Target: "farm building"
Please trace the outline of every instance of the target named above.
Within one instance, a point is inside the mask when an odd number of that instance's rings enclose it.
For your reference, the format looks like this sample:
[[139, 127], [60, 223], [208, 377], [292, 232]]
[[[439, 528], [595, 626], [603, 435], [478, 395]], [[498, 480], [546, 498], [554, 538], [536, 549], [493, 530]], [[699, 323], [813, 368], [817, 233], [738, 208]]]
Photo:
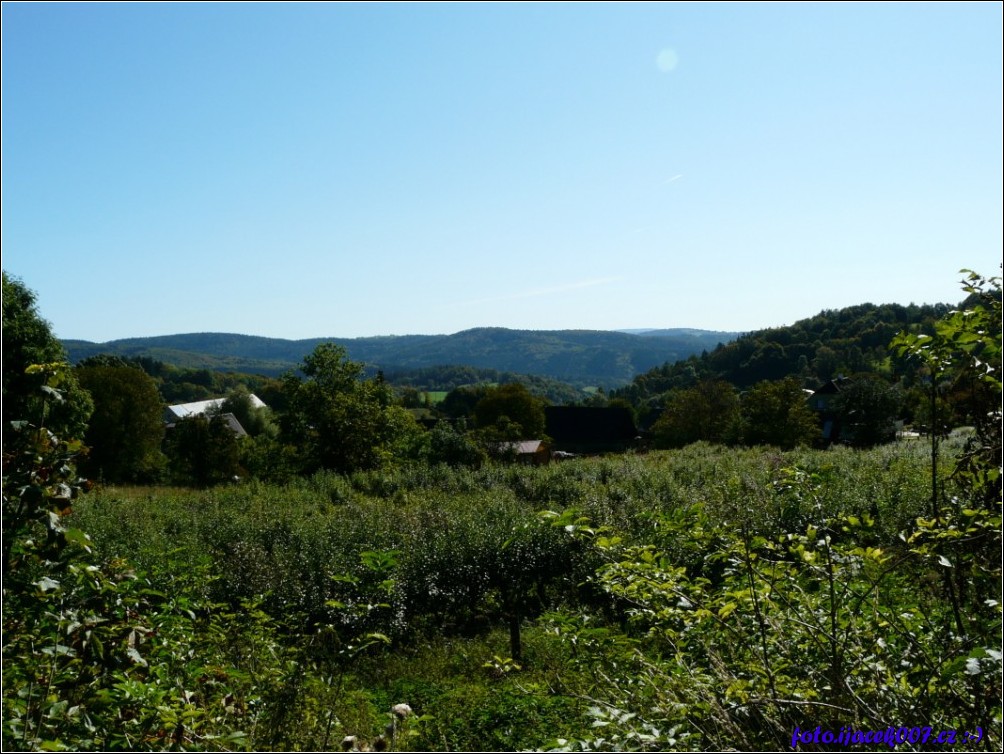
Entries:
[[[225, 401], [224, 397], [208, 400], [172, 405], [165, 408], [163, 418], [168, 429], [173, 428], [177, 422], [184, 419], [209, 413], [216, 413]], [[234, 434], [240, 437], [247, 436], [247, 432], [233, 413], [222, 413], [221, 417]], [[265, 403], [252, 393], [249, 397], [253, 408], [258, 409], [267, 407]]]
[[540, 440], [525, 440], [500, 443], [495, 450], [500, 457], [512, 457], [519, 463], [527, 465], [544, 465], [550, 461], [550, 452], [546, 444]]
[[[164, 422], [171, 424], [185, 418], [218, 410], [225, 400], [224, 398], [213, 399], [167, 406], [164, 412]], [[266, 404], [253, 394], [249, 394], [251, 402], [255, 409], [265, 408]]]
[[847, 432], [842, 428], [839, 415], [834, 411], [831, 405], [834, 398], [840, 393], [842, 388], [850, 383], [850, 379], [839, 375], [813, 391], [807, 400], [810, 408], [817, 413], [822, 429], [822, 440], [827, 443], [847, 439]]

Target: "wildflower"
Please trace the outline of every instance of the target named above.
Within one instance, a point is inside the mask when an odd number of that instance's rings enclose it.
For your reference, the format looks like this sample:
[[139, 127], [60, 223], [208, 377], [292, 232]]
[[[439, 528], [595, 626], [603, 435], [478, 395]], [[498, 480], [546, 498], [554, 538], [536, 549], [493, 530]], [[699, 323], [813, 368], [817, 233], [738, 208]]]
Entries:
[[412, 714], [412, 708], [406, 703], [395, 704], [391, 709], [392, 713], [399, 719], [404, 720]]

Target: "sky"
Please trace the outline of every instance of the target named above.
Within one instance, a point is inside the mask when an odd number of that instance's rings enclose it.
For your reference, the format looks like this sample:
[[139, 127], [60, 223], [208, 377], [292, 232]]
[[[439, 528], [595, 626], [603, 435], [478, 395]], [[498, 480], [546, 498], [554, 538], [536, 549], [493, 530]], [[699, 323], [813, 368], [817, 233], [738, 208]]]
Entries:
[[685, 327], [741, 332], [786, 325], [822, 311], [865, 303], [958, 303], [962, 268], [1000, 276], [1002, 253], [1002, 9], [1001, 3], [785, 4], [572, 3], [568, 4], [4, 3], [2, 7], [2, 267], [36, 292], [39, 311], [60, 338], [96, 341], [191, 332], [223, 332], [289, 338], [451, 333], [482, 325], [537, 330]]

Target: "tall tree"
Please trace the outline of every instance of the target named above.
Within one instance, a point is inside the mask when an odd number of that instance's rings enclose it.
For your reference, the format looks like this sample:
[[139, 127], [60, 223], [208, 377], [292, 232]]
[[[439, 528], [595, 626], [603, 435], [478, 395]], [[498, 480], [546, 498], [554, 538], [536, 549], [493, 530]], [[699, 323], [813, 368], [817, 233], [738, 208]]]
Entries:
[[904, 404], [902, 392], [898, 385], [892, 385], [880, 376], [869, 374], [861, 374], [850, 380], [835, 398], [832, 405], [834, 410], [839, 414], [842, 426], [849, 432], [849, 436], [855, 445], [872, 446], [895, 439], [895, 421], [899, 418]]
[[486, 459], [486, 454], [470, 437], [465, 431], [466, 427], [464, 422], [460, 419], [460, 426], [456, 426], [448, 421], [443, 420], [437, 423], [435, 427], [429, 432], [429, 448], [427, 457], [429, 462], [433, 464], [441, 463], [456, 467], [480, 467]]
[[207, 486], [227, 481], [240, 472], [238, 439], [225, 419], [219, 415], [210, 417], [200, 414], [181, 419], [168, 433], [164, 447], [170, 460], [172, 476], [176, 482]]
[[474, 409], [475, 424], [480, 430], [506, 425], [515, 436], [507, 439], [538, 439], [544, 434], [546, 423], [543, 400], [532, 395], [523, 384], [512, 383], [489, 389], [484, 397], [479, 400]]
[[662, 448], [676, 448], [698, 441], [729, 443], [737, 439], [739, 420], [739, 398], [731, 384], [720, 380], [704, 380], [693, 388], [672, 390], [668, 395], [664, 411], [652, 428], [655, 445]]
[[58, 389], [46, 384], [46, 373], [39, 371], [27, 372], [28, 366], [67, 362], [67, 356], [61, 344], [52, 332], [49, 324], [38, 314], [35, 294], [20, 281], [9, 277], [4, 270], [2, 274], [2, 399], [3, 443], [6, 448], [11, 437], [10, 421], [23, 420], [38, 425], [43, 424], [62, 436], [76, 438], [83, 436], [92, 408], [90, 397], [78, 384], [71, 370], [60, 370]]
[[304, 471], [325, 468], [344, 471], [379, 467], [396, 455], [407, 443], [407, 438], [421, 431], [409, 413], [393, 403], [393, 390], [382, 379], [364, 380], [362, 364], [348, 360], [344, 347], [324, 342], [305, 358], [301, 371], [305, 380], [290, 372], [282, 379], [288, 403], [282, 422], [282, 430], [286, 441], [303, 449]]
[[[927, 385], [932, 413], [930, 424], [935, 429], [941, 423], [937, 416], [942, 393], [962, 393], [966, 413], [975, 430], [959, 460], [955, 474], [967, 480], [982, 498], [983, 504], [1000, 511], [1002, 482], [1001, 466], [1002, 442], [1001, 401], [1002, 381], [1002, 280], [1000, 276], [985, 277], [971, 270], [963, 270], [962, 288], [969, 296], [964, 307], [946, 314], [936, 325], [933, 337], [911, 332], [901, 332], [891, 343], [893, 350], [920, 367], [922, 382]], [[932, 516], [939, 511], [936, 469], [932, 474]], [[932, 432], [932, 465], [937, 466], [937, 432]], [[1000, 530], [998, 525], [996, 532], [999, 547]]]
[[138, 367], [123, 365], [117, 366], [84, 365], [76, 369], [77, 378], [93, 399], [94, 409], [85, 438], [90, 450], [81, 464], [82, 471], [87, 475], [113, 482], [131, 481], [144, 482], [155, 481], [166, 462], [160, 448], [164, 434], [163, 407], [155, 381]]
[[740, 396], [743, 422], [742, 436], [744, 444], [755, 445], [772, 445], [785, 449], [812, 444], [821, 433], [815, 416], [806, 401], [806, 395], [797, 379], [790, 377], [780, 381], [762, 381]]
[[490, 388], [486, 385], [480, 384], [478, 385], [463, 385], [450, 390], [438, 407], [441, 412], [452, 418], [472, 418], [474, 414], [474, 409], [478, 402], [486, 396]]

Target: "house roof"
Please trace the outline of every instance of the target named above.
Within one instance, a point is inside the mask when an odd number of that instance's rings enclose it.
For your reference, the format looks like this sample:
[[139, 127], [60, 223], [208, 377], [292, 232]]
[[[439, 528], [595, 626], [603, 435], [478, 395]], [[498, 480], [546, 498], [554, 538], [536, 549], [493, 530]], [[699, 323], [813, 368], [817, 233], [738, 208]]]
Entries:
[[[234, 414], [228, 412], [219, 415], [219, 418], [223, 420], [232, 432], [239, 437], [246, 437], [248, 434]], [[175, 428], [178, 422], [168, 422], [166, 426], [168, 430]], [[192, 414], [189, 416], [195, 416], [199, 414]]]
[[227, 424], [227, 425], [232, 432], [239, 437], [247, 436], [247, 432], [240, 423], [238, 419], [231, 413], [225, 413], [220, 416]]
[[819, 395], [836, 394], [840, 392], [843, 386], [845, 386], [851, 382], [850, 378], [839, 376], [830, 380], [826, 383], [815, 390], [814, 394]]
[[526, 440], [522, 441], [505, 442], [499, 444], [499, 450], [503, 452], [512, 452], [518, 455], [531, 455], [537, 453], [541, 448], [542, 444], [542, 440]]
[[[188, 417], [205, 413], [210, 410], [215, 409], [222, 405], [226, 398], [217, 398], [208, 400], [172, 405], [166, 407], [164, 415], [165, 421], [170, 422], [174, 422]], [[257, 409], [266, 407], [266, 404], [262, 401], [254, 394], [250, 394], [250, 399], [253, 406]]]

